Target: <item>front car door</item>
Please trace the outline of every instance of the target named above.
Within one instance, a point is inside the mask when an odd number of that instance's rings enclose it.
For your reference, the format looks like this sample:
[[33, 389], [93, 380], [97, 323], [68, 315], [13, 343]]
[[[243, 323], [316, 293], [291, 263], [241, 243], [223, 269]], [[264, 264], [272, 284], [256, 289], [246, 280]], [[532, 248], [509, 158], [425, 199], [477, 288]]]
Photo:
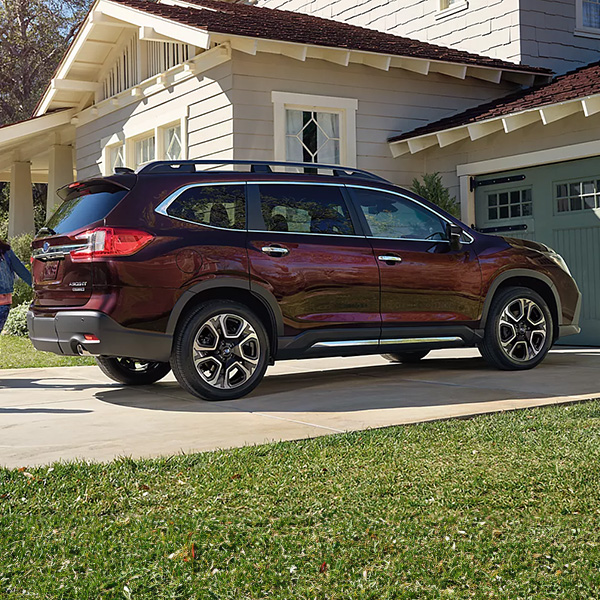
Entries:
[[404, 337], [409, 326], [412, 334], [440, 335], [444, 326], [446, 334], [461, 331], [461, 327], [474, 328], [481, 312], [481, 275], [478, 260], [467, 234], [463, 234], [464, 242], [460, 250], [451, 251], [446, 232], [447, 219], [416, 199], [402, 193], [356, 185], [347, 187], [369, 237], [380, 270], [381, 294], [382, 339]]
[[379, 272], [369, 241], [355, 226], [345, 199], [344, 187], [338, 184], [287, 182], [273, 182], [248, 183], [249, 213], [248, 250], [250, 266], [251, 286], [262, 286], [275, 297], [282, 313], [285, 339], [280, 340], [278, 357], [287, 356], [281, 350], [287, 348], [292, 352], [309, 349], [321, 342], [319, 350], [327, 349], [322, 342], [329, 343], [332, 351], [353, 340], [377, 340], [380, 332], [379, 287]]

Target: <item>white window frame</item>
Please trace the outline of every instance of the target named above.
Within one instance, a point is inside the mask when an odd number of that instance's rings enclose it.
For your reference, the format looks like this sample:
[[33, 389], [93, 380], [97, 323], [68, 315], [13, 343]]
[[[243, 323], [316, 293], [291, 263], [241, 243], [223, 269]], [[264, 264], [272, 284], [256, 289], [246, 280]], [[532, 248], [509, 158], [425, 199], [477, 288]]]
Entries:
[[272, 91], [272, 100], [274, 107], [274, 160], [281, 161], [286, 161], [286, 109], [336, 113], [340, 115], [340, 162], [341, 166], [356, 167], [357, 158], [356, 131], [356, 113], [358, 109], [358, 99], [294, 93], [288, 92]]
[[187, 117], [183, 116], [177, 119], [167, 121], [151, 129], [139, 129], [134, 127], [134, 122], [127, 123], [124, 128], [124, 132], [120, 132], [102, 140], [102, 157], [99, 165], [102, 175], [112, 175], [112, 166], [110, 160], [110, 153], [113, 148], [120, 145], [124, 146], [125, 167], [136, 168], [135, 144], [139, 141], [154, 135], [155, 141], [155, 160], [166, 160], [164, 139], [166, 130], [172, 127], [180, 126], [182, 147], [180, 160], [186, 160], [188, 156], [187, 127]]
[[576, 0], [576, 28], [574, 34], [581, 37], [600, 38], [600, 28], [595, 28], [584, 25], [583, 20], [583, 0]]
[[468, 0], [462, 0], [452, 4], [448, 4], [448, 0], [436, 0], [438, 4], [438, 8], [437, 12], [435, 16], [436, 20], [445, 18], [468, 9], [469, 5]]
[[[128, 164], [133, 165], [133, 168], [136, 169], [152, 161], [157, 160], [158, 154], [156, 131], [156, 127], [154, 130], [149, 130], [143, 134], [127, 140], [126, 147], [128, 158]], [[151, 138], [154, 138], [154, 158], [142, 163], [137, 164], [137, 144]]]

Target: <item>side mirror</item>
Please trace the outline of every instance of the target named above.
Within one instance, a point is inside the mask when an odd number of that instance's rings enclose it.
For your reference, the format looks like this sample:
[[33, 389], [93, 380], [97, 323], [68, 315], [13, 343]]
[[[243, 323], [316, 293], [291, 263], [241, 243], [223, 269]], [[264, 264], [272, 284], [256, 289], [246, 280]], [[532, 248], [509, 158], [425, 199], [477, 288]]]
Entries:
[[458, 226], [453, 224], [448, 223], [446, 226], [446, 235], [450, 245], [450, 249], [453, 251], [458, 251], [462, 248], [462, 244], [461, 239], [463, 233], [462, 229]]

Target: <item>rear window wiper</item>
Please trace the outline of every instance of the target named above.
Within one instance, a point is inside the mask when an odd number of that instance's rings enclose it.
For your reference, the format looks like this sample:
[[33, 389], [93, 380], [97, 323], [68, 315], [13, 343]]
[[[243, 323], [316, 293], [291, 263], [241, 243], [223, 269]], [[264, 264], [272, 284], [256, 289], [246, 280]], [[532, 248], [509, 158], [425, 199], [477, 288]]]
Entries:
[[38, 232], [38, 235], [43, 234], [56, 235], [56, 231], [51, 228], [47, 226], [43, 226]]

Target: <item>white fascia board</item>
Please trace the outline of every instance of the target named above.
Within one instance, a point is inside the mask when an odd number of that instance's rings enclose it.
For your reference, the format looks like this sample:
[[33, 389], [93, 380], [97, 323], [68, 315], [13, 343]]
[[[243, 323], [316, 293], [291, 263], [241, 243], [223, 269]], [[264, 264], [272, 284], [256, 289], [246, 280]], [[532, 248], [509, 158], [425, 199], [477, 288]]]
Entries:
[[468, 66], [466, 76], [497, 84], [499, 84], [502, 78], [503, 71], [499, 69], [492, 68], [478, 67], [469, 67]]
[[461, 127], [457, 128], [439, 132], [436, 134], [439, 146], [442, 148], [450, 145], [462, 140], [469, 138], [469, 134], [468, 130], [466, 126]]
[[194, 27], [175, 22], [171, 20], [144, 12], [133, 8], [114, 3], [109, 0], [99, 0], [96, 10], [110, 17], [130, 22], [142, 27], [144, 26], [153, 28], [157, 34], [170, 38], [175, 42], [186, 43], [201, 48], [208, 49], [210, 42], [210, 37], [209, 33]]
[[528, 111], [509, 115], [502, 117], [502, 123], [505, 133], [510, 133], [533, 123], [540, 121], [541, 117], [538, 109]]
[[581, 100], [581, 102], [585, 117], [588, 117], [600, 112], [600, 95], [596, 95]]
[[503, 130], [502, 119], [495, 119], [493, 120], [486, 121], [479, 123], [474, 123], [467, 125], [469, 136], [473, 142], [482, 138], [497, 132]]
[[580, 100], [570, 101], [570, 102], [546, 106], [539, 109], [543, 124], [546, 125], [567, 117], [582, 110], [582, 105]]
[[121, 20], [110, 17], [100, 12], [93, 12], [93, 10], [90, 14], [90, 22], [95, 25], [102, 25], [112, 27], [124, 28], [129, 28], [134, 29], [138, 27], [135, 24]]
[[49, 114], [11, 125], [0, 129], [0, 147], [18, 140], [27, 138], [31, 136], [36, 136], [45, 131], [58, 127], [69, 125], [71, 120], [75, 113], [75, 109], [72, 109]]
[[431, 135], [427, 135], [422, 137], [406, 140], [411, 154], [414, 154], [438, 144], [437, 136], [435, 134]]

